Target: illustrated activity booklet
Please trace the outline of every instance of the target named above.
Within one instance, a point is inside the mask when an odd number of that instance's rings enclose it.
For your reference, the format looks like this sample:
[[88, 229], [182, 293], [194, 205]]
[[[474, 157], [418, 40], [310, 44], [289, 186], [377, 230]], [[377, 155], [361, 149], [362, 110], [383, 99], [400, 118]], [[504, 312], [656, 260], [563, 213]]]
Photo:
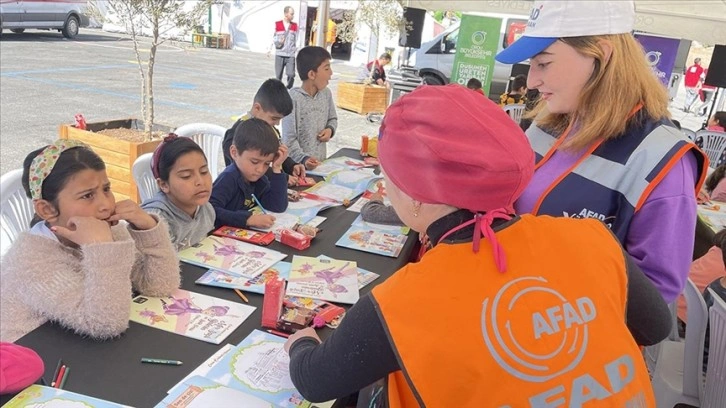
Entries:
[[206, 375], [208, 379], [270, 402], [278, 406], [308, 407], [309, 403], [296, 391], [289, 374], [289, 357], [283, 346], [287, 339], [259, 330], [254, 330], [231, 351], [224, 356]]
[[338, 303], [355, 304], [359, 298], [358, 277], [358, 271], [356, 261], [338, 260], [328, 258], [324, 259], [294, 255], [287, 286], [286, 294], [292, 296], [308, 297]]
[[5, 404], [2, 408], [34, 408], [38, 407], [47, 408], [73, 408], [77, 407], [84, 408], [131, 408], [127, 406], [115, 403], [58, 388], [34, 384], [26, 388]]
[[324, 179], [326, 182], [332, 184], [349, 188], [354, 192], [354, 197], [359, 195], [366, 191], [373, 182], [382, 180], [383, 177], [374, 173], [373, 169], [369, 168], [363, 168], [365, 169], [351, 170], [343, 170], [332, 173]]
[[201, 277], [195, 281], [195, 283], [210, 286], [214, 286], [247, 291], [264, 295], [265, 287], [265, 282], [277, 279], [277, 277], [281, 277], [287, 280], [290, 272], [291, 264], [283, 261], [277, 263], [267, 270], [252, 279], [249, 279], [222, 271], [210, 270]]
[[179, 258], [185, 262], [200, 266], [230, 272], [251, 279], [266, 270], [279, 261], [287, 257], [284, 253], [229, 238], [213, 236], [208, 236], [198, 243], [179, 252]]
[[318, 166], [314, 169], [305, 171], [307, 175], [313, 175], [323, 177], [325, 177], [336, 171], [356, 169], [371, 166], [373, 165], [366, 164], [363, 160], [354, 159], [346, 157], [338, 157], [325, 160]]
[[178, 289], [169, 297], [158, 297], [138, 296], [133, 299], [131, 305], [130, 320], [148, 326], [215, 344], [219, 344], [226, 338], [250, 316], [256, 308], [252, 306], [180, 289]]
[[200, 376], [194, 376], [183, 379], [178, 385], [173, 388], [171, 393], [153, 408], [235, 408], [239, 407], [250, 408], [275, 408], [275, 405], [270, 402], [236, 389], [222, 385], [211, 380]]
[[385, 185], [385, 181], [382, 179], [377, 179], [371, 181], [367, 188], [363, 193], [356, 201], [353, 205], [347, 208], [348, 211], [356, 212], [360, 213], [364, 205], [369, 202], [374, 193], [378, 192], [382, 195], [383, 199], [383, 204], [389, 206], [391, 205], [386, 192]]
[[359, 216], [335, 244], [339, 246], [372, 253], [396, 258], [400, 253], [408, 237], [409, 227], [394, 226], [364, 222], [359, 214]]

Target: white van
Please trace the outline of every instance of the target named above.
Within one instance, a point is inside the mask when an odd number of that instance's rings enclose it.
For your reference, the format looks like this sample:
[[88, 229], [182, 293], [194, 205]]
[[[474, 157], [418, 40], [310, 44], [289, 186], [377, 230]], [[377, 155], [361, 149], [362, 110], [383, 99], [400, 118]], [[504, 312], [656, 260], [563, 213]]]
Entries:
[[86, 13], [87, 0], [0, 0], [0, 26], [2, 30], [7, 29], [15, 33], [22, 33], [27, 29], [55, 29], [62, 33], [66, 38], [74, 38], [78, 33], [80, 27], [87, 27], [90, 19]]
[[[452, 71], [456, 49], [456, 45], [459, 32], [459, 23], [457, 22], [449, 27], [443, 32], [431, 40], [425, 43], [414, 53], [409, 62], [415, 68], [426, 83], [432, 85], [443, 85], [449, 83]], [[516, 40], [524, 31], [529, 17], [522, 15], [486, 14], [486, 16], [501, 18], [502, 22], [500, 30], [498, 51], [504, 49]], [[496, 62], [490, 87], [489, 97], [498, 101], [499, 96], [506, 91], [509, 80], [512, 75], [512, 65]], [[517, 72], [514, 74], [526, 73], [526, 72]]]

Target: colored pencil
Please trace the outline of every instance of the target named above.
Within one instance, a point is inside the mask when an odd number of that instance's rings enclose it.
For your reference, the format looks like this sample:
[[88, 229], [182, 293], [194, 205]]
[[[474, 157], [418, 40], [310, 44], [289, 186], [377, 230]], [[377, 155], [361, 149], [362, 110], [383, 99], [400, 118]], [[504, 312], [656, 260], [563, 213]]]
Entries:
[[59, 359], [50, 384], [51, 387], [55, 387], [56, 384], [56, 380], [58, 377], [59, 372], [63, 364], [62, 359]]
[[247, 297], [238, 289], [235, 288], [234, 290], [237, 294], [245, 303], [249, 303], [249, 301]]
[[55, 388], [59, 388], [60, 387], [60, 383], [64, 374], [66, 369], [66, 365], [62, 365], [60, 370], [58, 376], [55, 381]]
[[162, 364], [167, 365], [181, 365], [184, 363], [178, 360], [159, 359], [153, 358], [141, 358], [141, 362], [144, 363]]
[[63, 375], [62, 379], [58, 388], [61, 389], [63, 388], [65, 384], [68, 377], [70, 371], [70, 367], [66, 366], [65, 367], [65, 371]]
[[254, 194], [252, 194], [252, 198], [254, 202], [258, 205], [261, 210], [263, 214], [267, 214], [267, 212], [264, 208], [260, 202]]

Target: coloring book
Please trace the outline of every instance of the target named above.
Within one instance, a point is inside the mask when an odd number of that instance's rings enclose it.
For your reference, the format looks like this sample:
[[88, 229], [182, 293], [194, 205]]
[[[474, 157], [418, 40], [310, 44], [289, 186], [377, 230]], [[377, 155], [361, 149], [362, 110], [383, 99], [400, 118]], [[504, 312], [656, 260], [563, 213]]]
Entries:
[[179, 252], [179, 258], [185, 262], [200, 266], [233, 273], [251, 279], [269, 268], [277, 262], [284, 259], [287, 255], [277, 251], [243, 242], [234, 239], [214, 236], [208, 236], [199, 243]]
[[251, 395], [245, 393], [239, 390], [225, 386], [203, 377], [198, 376], [194, 376], [184, 380], [174, 388], [170, 394], [161, 402], [154, 407], [157, 408], [235, 408], [239, 407], [252, 408], [272, 408], [276, 407], [272, 403]]
[[382, 176], [374, 174], [373, 169], [365, 168], [366, 169], [350, 170], [342, 170], [334, 172], [327, 176], [324, 180], [328, 183], [349, 188], [353, 191], [354, 197], [366, 191], [371, 183], [382, 179]]
[[314, 169], [305, 171], [307, 175], [314, 175], [322, 177], [325, 177], [336, 171], [356, 169], [366, 167], [371, 165], [365, 163], [363, 160], [359, 160], [346, 157], [336, 157], [338, 158], [327, 159]]
[[253, 313], [256, 308], [251, 306], [179, 289], [171, 297], [157, 297], [137, 296], [132, 301], [131, 307], [130, 320], [141, 324], [215, 344], [219, 344]]
[[127, 406], [103, 400], [61, 389], [38, 385], [32, 385], [18, 394], [3, 406], [5, 408], [122, 408]]
[[309, 407], [310, 403], [304, 400], [300, 394], [296, 391], [289, 374], [289, 357], [283, 347], [286, 339], [259, 330], [255, 330], [221, 359], [207, 374], [207, 378], [218, 383], [272, 403], [276, 406], [299, 407]]
[[322, 259], [297, 255], [293, 257], [291, 270], [285, 295], [305, 297], [339, 303], [354, 304], [359, 298], [357, 267], [356, 262], [330, 259], [331, 258]]
[[345, 247], [366, 252], [392, 257], [397, 257], [400, 253], [408, 237], [407, 233], [411, 230], [407, 227], [393, 226], [363, 222], [360, 215], [350, 227], [336, 243], [337, 246]]
[[288, 262], [278, 262], [270, 268], [258, 275], [253, 279], [249, 279], [222, 271], [210, 270], [201, 277], [195, 281], [195, 283], [204, 285], [221, 287], [235, 289], [239, 289], [250, 292], [264, 294], [265, 282], [276, 279], [278, 276], [287, 280], [289, 276], [291, 264]]

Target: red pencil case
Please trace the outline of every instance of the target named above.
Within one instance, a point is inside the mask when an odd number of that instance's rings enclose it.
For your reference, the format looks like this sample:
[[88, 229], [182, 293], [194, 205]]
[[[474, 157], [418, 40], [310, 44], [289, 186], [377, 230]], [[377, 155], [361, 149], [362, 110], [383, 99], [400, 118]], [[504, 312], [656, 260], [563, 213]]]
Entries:
[[261, 232], [235, 227], [223, 226], [213, 232], [212, 234], [218, 236], [231, 238], [259, 245], [268, 245], [274, 241], [275, 237], [273, 232]]
[[302, 233], [298, 232], [289, 229], [285, 229], [281, 231], [281, 237], [280, 242], [284, 244], [299, 250], [303, 250], [309, 247], [311, 242], [311, 237]]

